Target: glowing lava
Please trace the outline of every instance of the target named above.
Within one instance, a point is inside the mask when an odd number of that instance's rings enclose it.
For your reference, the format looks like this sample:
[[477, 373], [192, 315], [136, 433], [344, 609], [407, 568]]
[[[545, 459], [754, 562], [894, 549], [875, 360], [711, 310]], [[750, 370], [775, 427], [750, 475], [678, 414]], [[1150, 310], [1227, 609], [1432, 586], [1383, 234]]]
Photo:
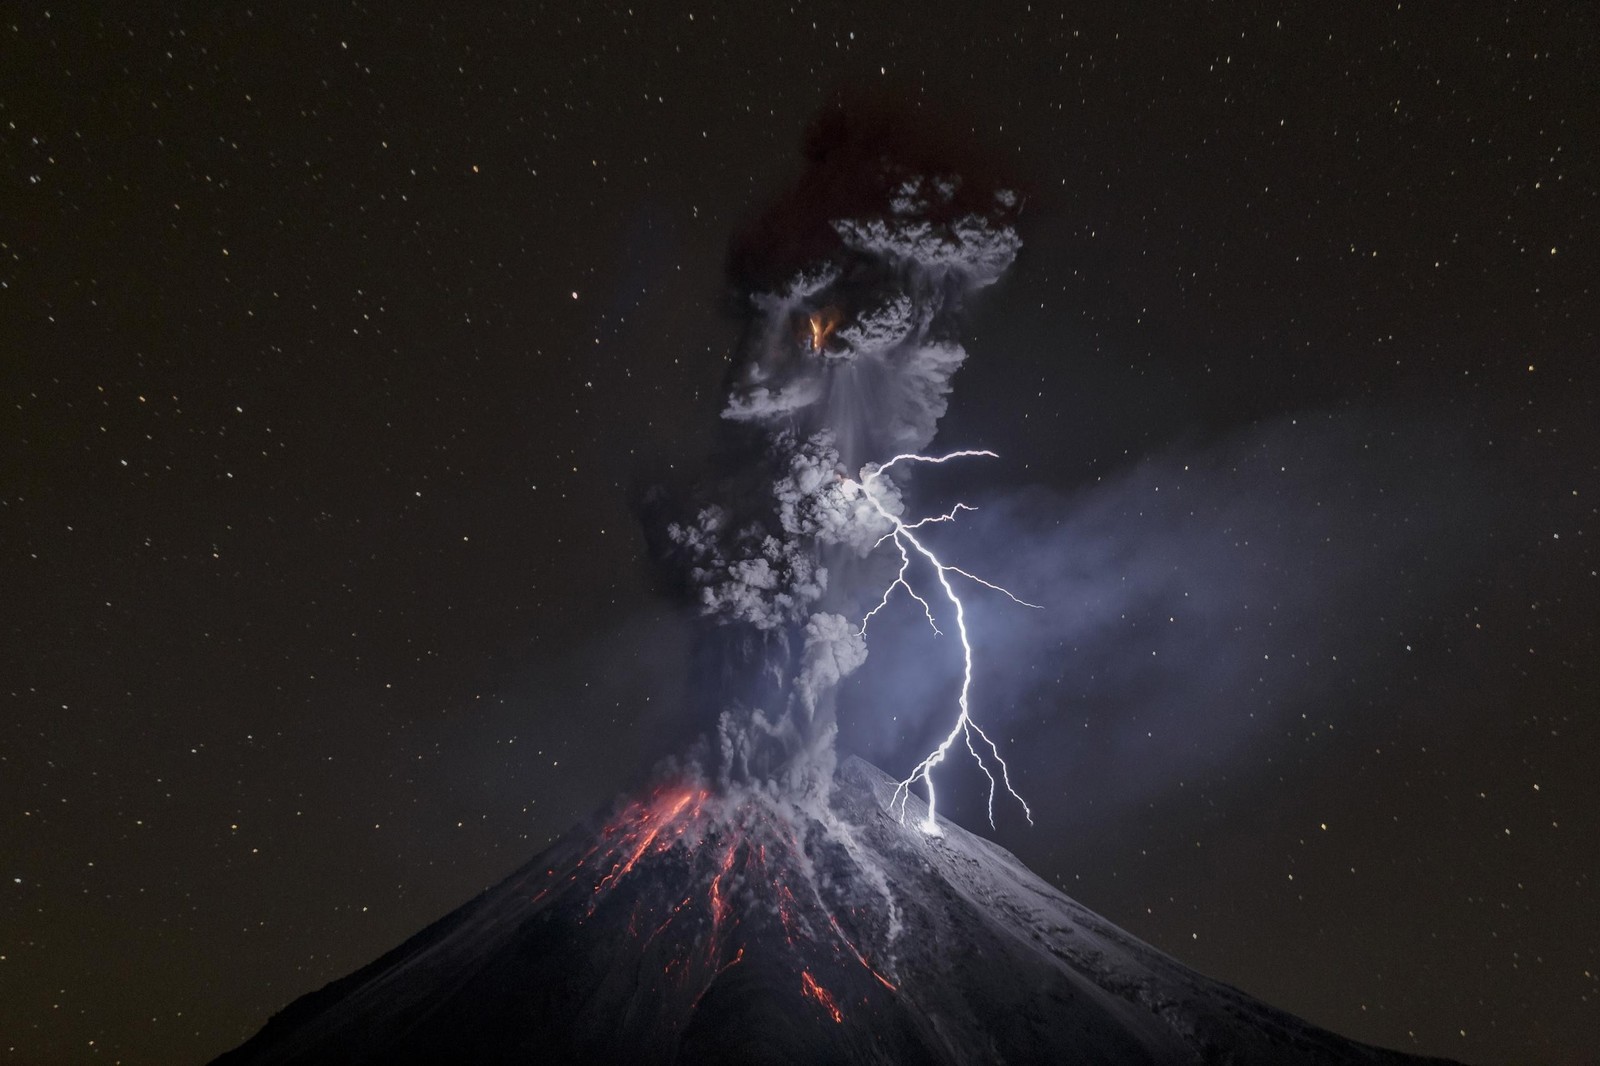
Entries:
[[806, 996], [813, 999], [825, 1009], [836, 1024], [842, 1023], [843, 1017], [832, 995], [813, 978], [809, 971], [802, 971], [802, 993]]
[[[697, 815], [709, 793], [686, 791], [679, 795], [666, 797], [658, 804], [644, 805], [639, 817], [623, 836], [629, 851], [625, 859], [618, 858], [608, 873], [596, 884], [594, 891], [597, 895], [612, 882], [630, 872], [664, 830], [670, 826], [692, 801], [695, 805], [693, 815]], [[666, 850], [673, 842], [669, 839], [661, 845], [660, 850]], [[677, 833], [681, 835], [684, 827], [680, 826]]]
[[[582, 921], [592, 920], [607, 905], [628, 907], [627, 935], [642, 959], [650, 958], [664, 990], [693, 1009], [720, 975], [745, 962], [759, 945], [775, 943], [744, 927], [752, 916], [751, 903], [778, 926], [783, 936], [778, 951], [799, 981], [800, 994], [820, 1005], [837, 1024], [844, 1020], [840, 1004], [814, 975], [828, 972], [817, 967], [860, 967], [888, 992], [897, 993], [897, 985], [876, 969], [846, 931], [845, 926], [815, 881], [793, 817], [772, 800], [747, 793], [717, 794], [703, 787], [659, 787], [647, 797], [629, 803], [600, 831], [598, 841], [568, 865], [544, 869], [544, 886], [529, 899], [532, 905], [571, 889], [580, 894]], [[629, 876], [654, 878], [655, 862], [689, 863], [697, 890], [663, 901], [648, 889], [636, 894], [622, 889]], [[662, 937], [669, 928], [686, 930], [673, 937]]]
[[[973, 670], [973, 652], [967, 628], [964, 606], [948, 578], [953, 573], [1003, 594], [1022, 606], [1039, 609], [1039, 605], [1025, 602], [1004, 588], [942, 561], [912, 532], [928, 524], [953, 521], [961, 511], [974, 509], [960, 502], [948, 512], [907, 524], [889, 511], [872, 487], [894, 464], [916, 462], [939, 464], [962, 457], [997, 457], [996, 453], [984, 450], [963, 450], [936, 457], [901, 453], [880, 466], [864, 468], [860, 482], [846, 482], [857, 487], [892, 528], [877, 544], [892, 539], [901, 556], [901, 567], [878, 603], [863, 619], [860, 631], [863, 635], [872, 617], [885, 607], [896, 587], [903, 588], [919, 603], [936, 635], [940, 634], [931, 605], [907, 580], [914, 551], [930, 564], [945, 598], [954, 607], [957, 633], [963, 650], [963, 675], [958, 699], [959, 715], [947, 736], [897, 787], [890, 809], [898, 802], [902, 823], [911, 787], [919, 778], [925, 783], [928, 813], [922, 824], [927, 833], [937, 833], [936, 800], [932, 771], [943, 761], [958, 738], [963, 739], [968, 750], [989, 781], [988, 816], [994, 827], [994, 799], [997, 786], [1002, 781], [1007, 792], [1018, 802], [1031, 825], [1031, 808], [1010, 783], [1008, 768], [995, 743], [971, 717], [969, 699]], [[1000, 768], [1001, 778], [998, 783], [974, 741], [974, 734], [987, 747]]]

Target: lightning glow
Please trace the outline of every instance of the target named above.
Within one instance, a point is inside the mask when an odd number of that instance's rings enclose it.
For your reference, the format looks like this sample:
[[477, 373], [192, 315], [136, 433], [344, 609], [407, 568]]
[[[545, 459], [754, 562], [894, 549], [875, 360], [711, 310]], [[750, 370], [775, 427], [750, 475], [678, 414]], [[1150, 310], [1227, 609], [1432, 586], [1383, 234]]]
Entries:
[[[898, 784], [890, 808], [897, 806], [903, 823], [911, 786], [920, 779], [925, 785], [928, 813], [921, 826], [929, 834], [938, 834], [933, 769], [943, 762], [955, 742], [960, 738], [989, 781], [988, 818], [994, 827], [994, 798], [1000, 784], [1018, 802], [1031, 826], [1031, 808], [1011, 784], [1007, 765], [994, 742], [971, 717], [969, 699], [973, 670], [973, 652], [966, 623], [964, 605], [948, 578], [952, 573], [1005, 595], [1020, 605], [1041, 610], [1039, 605], [1025, 602], [1006, 589], [958, 567], [944, 563], [912, 532], [928, 524], [953, 521], [961, 511], [975, 509], [959, 502], [949, 512], [907, 523], [889, 511], [873, 486], [897, 462], [941, 464], [954, 459], [973, 457], [997, 458], [997, 454], [986, 450], [961, 450], [937, 457], [903, 453], [880, 465], [864, 469], [859, 482], [846, 481], [846, 486], [855, 485], [892, 528], [877, 544], [892, 540], [900, 554], [902, 564], [895, 578], [884, 591], [879, 603], [864, 616], [859, 632], [864, 634], [870, 619], [886, 606], [895, 589], [902, 588], [919, 604], [936, 635], [941, 635], [931, 606], [906, 578], [912, 564], [912, 551], [924, 558], [931, 566], [945, 598], [954, 607], [957, 633], [963, 650], [963, 676], [958, 700], [959, 714], [947, 737]], [[1001, 770], [998, 782], [974, 741], [974, 734], [986, 746]]]
[[839, 323], [839, 313], [832, 307], [810, 313], [807, 320], [808, 334], [808, 343], [811, 351], [816, 354], [820, 354]]

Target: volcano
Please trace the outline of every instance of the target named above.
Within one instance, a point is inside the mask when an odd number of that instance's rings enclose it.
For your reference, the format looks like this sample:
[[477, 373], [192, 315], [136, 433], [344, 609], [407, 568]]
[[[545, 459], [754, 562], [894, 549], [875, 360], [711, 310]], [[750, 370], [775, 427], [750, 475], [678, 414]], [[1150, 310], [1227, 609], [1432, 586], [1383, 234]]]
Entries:
[[246, 1043], [216, 1060], [218, 1066], [342, 1063], [923, 1063], [1286, 1064], [1435, 1062], [1351, 1042], [1206, 978], [1075, 903], [995, 845], [942, 820], [935, 835], [918, 828], [926, 812], [913, 797], [902, 812], [891, 778], [853, 757], [838, 767], [830, 796], [799, 802], [755, 784], [716, 789], [683, 774], [620, 806], [609, 819], [575, 829], [514, 874], [359, 971], [291, 1004]]

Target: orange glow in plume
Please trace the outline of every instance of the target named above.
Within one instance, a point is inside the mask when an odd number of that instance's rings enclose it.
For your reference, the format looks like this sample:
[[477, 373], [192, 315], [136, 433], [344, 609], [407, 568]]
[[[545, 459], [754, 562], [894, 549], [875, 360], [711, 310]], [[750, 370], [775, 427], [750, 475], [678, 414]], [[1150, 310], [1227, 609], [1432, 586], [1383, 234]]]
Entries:
[[820, 353], [839, 324], [839, 314], [831, 307], [810, 313], [808, 321], [810, 349], [814, 353]]

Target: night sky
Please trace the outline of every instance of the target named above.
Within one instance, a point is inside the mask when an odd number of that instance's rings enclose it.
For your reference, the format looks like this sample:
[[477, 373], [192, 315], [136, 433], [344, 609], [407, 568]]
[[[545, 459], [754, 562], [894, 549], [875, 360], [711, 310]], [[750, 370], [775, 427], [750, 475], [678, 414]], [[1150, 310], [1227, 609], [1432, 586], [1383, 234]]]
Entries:
[[[954, 557], [1047, 609], [976, 606], [977, 711], [1003, 744], [1037, 825], [1002, 807], [997, 838], [1069, 895], [1201, 971], [1356, 1039], [1483, 1063], [1600, 1061], [1600, 815], [1597, 282], [1600, 20], [1591, 4], [659, 5], [533, 4], [168, 8], [112, 17], [79, 5], [13, 7], [0, 22], [0, 812], [0, 1048], [6, 1062], [198, 1063], [242, 1041], [288, 1001], [358, 967], [501, 877], [684, 744], [691, 624], [654, 569], [634, 504], [649, 485], [692, 482], [714, 444], [736, 330], [725, 267], [731, 238], [797, 177], [805, 123], [840, 93], [894, 95], [935, 131], [1018, 178], [1024, 248], [1007, 277], [972, 300], [954, 393], [935, 448], [991, 448], [1002, 458], [918, 481], [925, 506], [980, 505], [941, 541]], [[940, 646], [897, 608], [840, 696], [841, 747], [903, 774], [942, 726]], [[974, 829], [984, 822], [978, 774], [953, 763], [941, 810]]]

